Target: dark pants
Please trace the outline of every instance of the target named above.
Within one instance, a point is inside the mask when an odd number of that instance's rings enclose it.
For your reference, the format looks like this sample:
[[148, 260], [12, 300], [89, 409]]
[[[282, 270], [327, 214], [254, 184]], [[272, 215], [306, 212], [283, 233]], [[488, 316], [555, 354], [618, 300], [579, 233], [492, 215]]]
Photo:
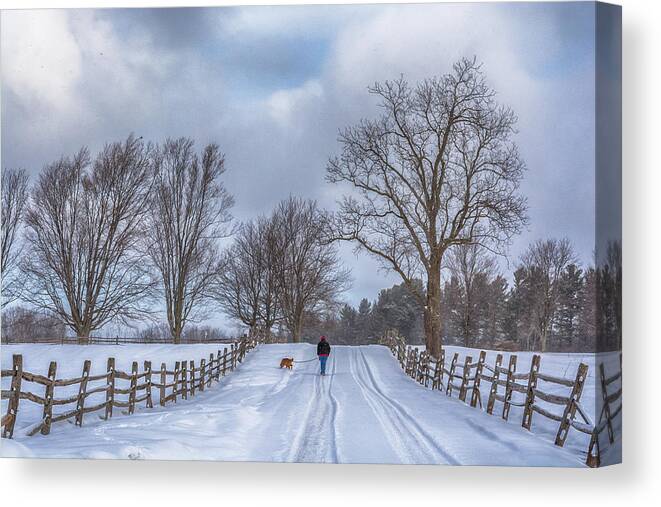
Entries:
[[322, 375], [325, 375], [326, 363], [328, 359], [328, 356], [319, 356], [320, 366], [320, 371]]

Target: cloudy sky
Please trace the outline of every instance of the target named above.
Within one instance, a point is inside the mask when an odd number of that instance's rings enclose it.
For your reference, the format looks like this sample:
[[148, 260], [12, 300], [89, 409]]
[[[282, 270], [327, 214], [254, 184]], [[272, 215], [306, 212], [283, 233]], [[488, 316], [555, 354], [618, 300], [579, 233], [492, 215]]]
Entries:
[[[5, 11], [2, 16], [2, 167], [25, 167], [34, 175], [46, 163], [86, 145], [95, 152], [106, 141], [120, 140], [132, 132], [158, 142], [166, 137], [191, 136], [200, 144], [217, 141], [227, 156], [226, 185], [236, 198], [235, 216], [240, 220], [270, 211], [277, 202], [290, 194], [316, 198], [323, 207], [334, 208], [339, 190], [323, 181], [328, 157], [338, 152], [337, 130], [376, 113], [376, 101], [366, 93], [366, 87], [375, 81], [403, 76], [412, 81], [445, 73], [460, 56], [477, 56], [500, 101], [511, 106], [519, 116], [517, 141], [528, 168], [522, 188], [530, 203], [530, 228], [512, 244], [511, 257], [513, 261], [532, 239], [569, 236], [583, 262], [590, 261], [594, 247], [594, 94], [595, 48], [594, 5], [589, 3], [504, 4], [376, 5], [220, 8]], [[355, 304], [362, 297], [375, 298], [379, 289], [398, 281], [394, 276], [378, 272], [374, 260], [355, 256], [349, 246], [343, 249], [344, 260], [353, 267], [354, 285], [347, 298]]]

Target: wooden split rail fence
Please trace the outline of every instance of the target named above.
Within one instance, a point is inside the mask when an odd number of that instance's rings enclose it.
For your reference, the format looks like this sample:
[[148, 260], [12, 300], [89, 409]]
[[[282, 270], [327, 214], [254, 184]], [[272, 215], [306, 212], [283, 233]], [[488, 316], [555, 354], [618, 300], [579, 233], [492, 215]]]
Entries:
[[[540, 371], [541, 355], [533, 354], [529, 370], [517, 373], [517, 355], [510, 354], [507, 366], [503, 366], [503, 354], [498, 353], [493, 365], [486, 364], [486, 351], [481, 351], [475, 362], [472, 356], [465, 356], [463, 363], [459, 363], [459, 353], [454, 353], [451, 358], [446, 356], [446, 351], [441, 349], [440, 358], [435, 358], [425, 351], [419, 353], [417, 348], [407, 346], [402, 338], [393, 333], [387, 333], [381, 340], [382, 344], [388, 346], [407, 375], [426, 387], [443, 392], [448, 396], [458, 393], [458, 399], [493, 415], [496, 401], [502, 403], [502, 418], [508, 420], [511, 406], [517, 406], [523, 408], [522, 427], [530, 431], [534, 412], [559, 423], [554, 445], [564, 446], [571, 428], [591, 436], [586, 462], [587, 466], [596, 467], [600, 465], [599, 434], [608, 427], [609, 441], [613, 442], [612, 420], [621, 410], [621, 388], [609, 395], [606, 388], [621, 377], [621, 372], [609, 378], [605, 376], [603, 364], [599, 365], [604, 399], [604, 404], [598, 424], [594, 425], [581, 405], [580, 401], [588, 371], [588, 365], [580, 362], [574, 379], [569, 379], [546, 374]], [[565, 387], [568, 393], [564, 396], [542, 390], [538, 385], [540, 380], [546, 383]], [[555, 413], [540, 405], [539, 400], [562, 408], [559, 413]], [[489, 394], [486, 407], [482, 406], [481, 389], [488, 389]], [[522, 394], [517, 401], [514, 397], [514, 392]], [[612, 411], [611, 407], [620, 400], [619, 406]]]
[[[28, 434], [33, 435], [39, 432], [43, 435], [49, 435], [52, 423], [72, 419], [77, 426], [82, 426], [85, 414], [102, 411], [101, 418], [106, 420], [112, 417], [114, 408], [126, 408], [125, 414], [133, 414], [138, 405], [144, 403], [146, 408], [154, 408], [154, 396], [158, 394], [158, 404], [162, 406], [193, 396], [235, 369], [249, 351], [255, 348], [259, 342], [254, 338], [245, 338], [216, 354], [210, 354], [209, 359], [201, 359], [196, 367], [194, 360], [177, 361], [172, 369], [168, 369], [166, 363], [162, 363], [159, 369], [154, 370], [150, 361], [144, 361], [143, 369], [139, 371], [138, 362], [134, 361], [130, 372], [115, 369], [115, 358], [107, 358], [107, 372], [90, 376], [91, 360], [84, 361], [81, 377], [67, 379], [56, 379], [57, 363], [51, 362], [46, 376], [24, 371], [22, 355], [14, 354], [12, 370], [1, 370], [1, 377], [11, 377], [10, 389], [1, 391], [2, 398], [8, 399], [7, 410], [1, 421], [3, 438], [12, 438], [21, 400], [28, 400], [43, 407], [41, 420], [30, 429]], [[78, 394], [56, 399], [56, 387], [78, 386]], [[94, 395], [102, 396], [105, 392], [105, 400], [89, 406], [87, 399]], [[33, 385], [43, 388], [43, 396], [27, 389]], [[56, 413], [56, 407], [63, 407], [75, 404], [75, 408]]]
[[[603, 362], [599, 364], [600, 389], [602, 396], [602, 407], [596, 423], [593, 427], [590, 444], [588, 452], [588, 456], [595, 456], [594, 466], [599, 466], [600, 462], [601, 449], [599, 437], [606, 428], [609, 444], [613, 444], [615, 441], [614, 420], [622, 410], [622, 356], [620, 352], [619, 361], [619, 371], [607, 378]], [[619, 386], [616, 385], [619, 380]]]

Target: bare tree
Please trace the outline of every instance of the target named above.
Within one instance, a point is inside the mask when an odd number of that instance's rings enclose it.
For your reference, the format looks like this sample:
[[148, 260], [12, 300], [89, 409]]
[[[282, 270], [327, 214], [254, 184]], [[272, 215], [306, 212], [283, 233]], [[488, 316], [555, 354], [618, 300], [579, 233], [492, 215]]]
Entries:
[[310, 314], [336, 302], [337, 297], [350, 286], [350, 276], [348, 271], [341, 267], [336, 247], [326, 242], [328, 221], [324, 213], [319, 209], [314, 201], [291, 197], [278, 205], [272, 218], [276, 232], [277, 244], [275, 264], [277, 272], [279, 299], [282, 311], [284, 323], [291, 334], [293, 342], [300, 342], [305, 315]]
[[517, 192], [525, 166], [511, 137], [515, 131], [516, 116], [509, 108], [497, 105], [494, 91], [488, 86], [479, 66], [474, 60], [463, 59], [453, 65], [453, 71], [439, 78], [428, 79], [412, 87], [402, 78], [393, 82], [377, 83], [368, 90], [381, 99], [382, 116], [375, 120], [364, 120], [340, 133], [341, 155], [330, 160], [327, 169], [327, 179], [334, 183], [347, 182], [354, 191], [343, 198], [334, 226], [336, 239], [356, 242], [357, 249], [365, 251], [377, 258], [385, 268], [397, 272], [411, 290], [415, 290], [413, 281], [417, 276], [425, 280], [425, 290], [416, 294], [425, 309], [424, 320], [426, 345], [431, 354], [438, 355], [441, 344], [441, 266], [444, 254], [452, 245], [476, 243], [496, 251], [500, 250], [525, 222], [526, 202]]
[[531, 331], [534, 343], [538, 345], [539, 350], [543, 352], [547, 350], [547, 340], [557, 307], [559, 294], [559, 284], [561, 276], [566, 267], [576, 261], [572, 246], [568, 239], [550, 239], [545, 241], [539, 240], [529, 246], [527, 250], [521, 257], [521, 265], [525, 271], [530, 289], [531, 319]]
[[23, 298], [41, 309], [52, 312], [76, 333], [80, 343], [87, 343], [91, 332], [113, 320], [128, 321], [142, 318], [148, 310], [148, 297], [154, 282], [136, 245], [144, 233], [144, 223], [151, 183], [150, 148], [131, 134], [124, 143], [107, 144], [91, 165], [87, 149], [83, 148], [72, 158], [65, 157], [45, 167], [34, 189], [25, 216], [27, 228], [26, 240], [31, 250], [21, 266], [27, 285]]
[[448, 259], [448, 266], [452, 275], [458, 282], [460, 300], [458, 306], [460, 327], [464, 346], [469, 347], [474, 346], [477, 331], [480, 324], [479, 320], [485, 301], [487, 285], [496, 272], [497, 268], [495, 260], [484, 248], [476, 244], [460, 244], [451, 248]]
[[168, 324], [174, 342], [179, 343], [186, 323], [204, 316], [212, 296], [212, 286], [220, 271], [220, 259], [217, 242], [230, 234], [231, 208], [235, 202], [219, 179], [225, 171], [224, 158], [216, 144], [207, 145], [199, 156], [195, 153], [193, 140], [184, 138], [174, 140], [167, 140], [156, 155], [155, 184], [148, 223], [147, 251], [161, 276]]
[[2, 172], [1, 182], [2, 194], [1, 219], [2, 223], [1, 240], [0, 276], [2, 284], [1, 303], [2, 307], [16, 299], [19, 294], [21, 285], [16, 278], [17, 260], [22, 250], [19, 237], [19, 231], [28, 197], [28, 175], [24, 169], [7, 169]]
[[2, 317], [2, 339], [4, 343], [35, 342], [42, 340], [47, 340], [60, 339], [64, 337], [66, 330], [66, 326], [49, 312], [38, 311], [20, 306], [13, 306], [4, 311]]
[[280, 319], [280, 311], [277, 297], [278, 289], [276, 271], [277, 244], [273, 221], [265, 216], [242, 224], [232, 245], [224, 255], [223, 266], [215, 293], [220, 305], [228, 315], [249, 327], [252, 333], [259, 329], [269, 334], [273, 325]]

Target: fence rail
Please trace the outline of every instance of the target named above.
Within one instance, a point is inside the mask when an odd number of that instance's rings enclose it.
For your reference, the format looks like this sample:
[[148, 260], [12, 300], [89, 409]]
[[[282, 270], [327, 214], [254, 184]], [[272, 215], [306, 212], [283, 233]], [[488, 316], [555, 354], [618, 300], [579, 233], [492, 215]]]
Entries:
[[[90, 375], [91, 362], [87, 359], [83, 365], [81, 377], [56, 379], [57, 363], [51, 362], [46, 376], [23, 370], [23, 359], [21, 354], [14, 354], [12, 369], [1, 371], [1, 377], [11, 377], [10, 389], [1, 391], [1, 396], [8, 399], [7, 410], [1, 421], [3, 438], [12, 438], [20, 406], [20, 400], [27, 400], [43, 407], [42, 417], [28, 432], [29, 436], [38, 433], [49, 435], [52, 423], [72, 419], [77, 426], [82, 426], [85, 414], [103, 411], [103, 419], [107, 420], [112, 417], [114, 408], [126, 408], [125, 414], [133, 414], [137, 406], [144, 403], [146, 408], [154, 408], [154, 392], [158, 393], [158, 405], [163, 406], [194, 395], [197, 391], [201, 392], [237, 367], [244, 359], [246, 354], [260, 343], [256, 338], [245, 338], [218, 352], [200, 360], [197, 367], [194, 360], [177, 361], [172, 369], [168, 369], [166, 363], [161, 363], [160, 369], [153, 370], [151, 361], [144, 361], [143, 369], [139, 370], [138, 363], [134, 361], [130, 372], [115, 369], [115, 358], [107, 358], [107, 368], [104, 374]], [[78, 394], [55, 398], [55, 387], [78, 386]], [[86, 404], [91, 395], [105, 393], [105, 401], [91, 405]], [[66, 408], [58, 414], [53, 408], [75, 404], [75, 408]], [[35, 387], [43, 388], [43, 395], [37, 394]], [[106, 381], [101, 385], [93, 385], [100, 381]]]
[[[517, 373], [517, 356], [511, 353], [507, 367], [503, 366], [503, 353], [498, 353], [493, 365], [486, 364], [486, 351], [480, 351], [478, 358], [475, 362], [472, 356], [466, 356], [463, 363], [459, 362], [459, 353], [453, 353], [448, 366], [445, 349], [441, 350], [440, 357], [435, 358], [425, 351], [419, 352], [417, 348], [406, 345], [403, 339], [393, 332], [388, 332], [381, 340], [382, 344], [388, 346], [406, 374], [424, 386], [443, 392], [449, 397], [458, 392], [458, 399], [483, 410], [481, 390], [488, 385], [489, 395], [487, 400], [486, 413], [493, 415], [496, 402], [502, 403], [502, 418], [508, 421], [511, 405], [523, 408], [522, 427], [531, 430], [533, 414], [537, 414], [559, 423], [554, 444], [563, 447], [571, 428], [591, 436], [586, 462], [587, 466], [596, 467], [600, 465], [599, 434], [607, 429], [610, 444], [614, 442], [613, 429], [613, 420], [621, 410], [621, 387], [609, 394], [608, 389], [616, 380], [621, 379], [621, 354], [619, 372], [607, 378], [602, 362], [599, 367], [603, 398], [603, 407], [596, 425], [592, 422], [580, 403], [581, 396], [588, 373], [588, 365], [580, 362], [575, 377], [570, 379], [551, 375], [540, 372], [541, 355], [533, 354], [529, 370]], [[565, 396], [543, 390], [539, 385], [540, 381], [545, 384], [567, 387], [568, 391]], [[542, 406], [538, 401], [561, 407], [562, 411], [554, 412]]]
[[[120, 336], [112, 337], [91, 336], [86, 339], [85, 344], [96, 345], [114, 345], [137, 344], [174, 344], [173, 340], [169, 338], [125, 337]], [[35, 338], [31, 337], [23, 338], [14, 338], [10, 339], [3, 335], [2, 340], [2, 344], [22, 344], [26, 343], [45, 344], [76, 345], [81, 343], [78, 338], [69, 336], [61, 337], [51, 337]], [[238, 340], [234, 338], [182, 338], [178, 344], [229, 344], [234, 343]]]

